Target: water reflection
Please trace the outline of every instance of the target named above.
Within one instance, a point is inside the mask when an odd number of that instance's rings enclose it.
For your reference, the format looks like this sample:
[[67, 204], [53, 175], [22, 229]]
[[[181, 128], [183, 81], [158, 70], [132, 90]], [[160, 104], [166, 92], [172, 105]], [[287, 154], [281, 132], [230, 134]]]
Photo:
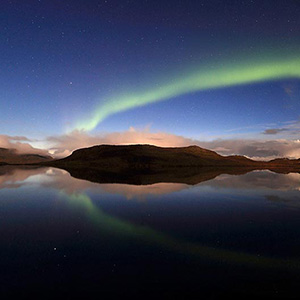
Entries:
[[13, 166], [6, 166], [4, 167], [0, 167], [0, 189], [5, 188], [16, 188], [27, 185], [38, 184], [43, 187], [51, 187], [59, 190], [71, 195], [72, 194], [77, 194], [89, 189], [94, 189], [113, 194], [119, 194], [126, 197], [128, 199], [138, 199], [143, 200], [148, 195], [159, 195], [166, 194], [182, 190], [188, 188], [189, 185], [177, 183], [157, 183], [149, 185], [110, 184], [99, 184], [71, 177], [67, 171], [54, 168], [36, 168], [24, 167], [20, 168]]
[[215, 180], [210, 183], [211, 186], [218, 187], [229, 188], [244, 189], [248, 189], [277, 190], [281, 190], [285, 191], [292, 190], [300, 190], [300, 174], [298, 173], [280, 174], [265, 170], [266, 171], [253, 171], [248, 173], [244, 175], [222, 175], [218, 176]]
[[[53, 168], [32, 168], [24, 167], [18, 168], [6, 166], [0, 168], [0, 195], [3, 199], [26, 198], [26, 194], [31, 195], [39, 195], [32, 204], [35, 211], [48, 196], [56, 199], [55, 205], [67, 204], [67, 214], [72, 216], [71, 220], [79, 218], [84, 223], [89, 222], [100, 237], [112, 238], [117, 245], [126, 245], [128, 241], [143, 244], [134, 251], [155, 247], [163, 251], [169, 251], [197, 261], [211, 261], [223, 265], [232, 265], [263, 270], [275, 270], [279, 272], [300, 272], [299, 247], [299, 230], [300, 174], [279, 174], [268, 171], [259, 171], [238, 175], [223, 174], [215, 176], [219, 171], [206, 174], [193, 175], [194, 185], [186, 184], [186, 176], [183, 182], [154, 182], [155, 177], [151, 174], [151, 184], [141, 185], [98, 183], [72, 177], [67, 171]], [[2, 201], [1, 207], [8, 206], [14, 211], [15, 202]], [[71, 226], [69, 222], [62, 216], [62, 226]], [[96, 238], [94, 236], [87, 239], [89, 243]], [[2, 220], [9, 217], [3, 215]], [[16, 214], [16, 221], [20, 217]], [[34, 222], [30, 218], [27, 222]], [[53, 236], [59, 233], [55, 231]]]
[[[67, 171], [61, 169], [45, 167], [35, 167], [37, 168], [27, 167], [4, 166], [0, 168], [0, 189], [5, 188], [16, 188], [27, 185], [33, 184], [37, 184], [44, 187], [51, 187], [69, 194], [80, 193], [92, 189], [111, 194], [118, 194], [123, 196], [127, 199], [147, 200], [147, 194], [149, 200], [152, 196], [168, 194], [202, 186], [206, 186], [214, 189], [218, 189], [259, 191], [267, 193], [266, 198], [273, 200], [268, 193], [271, 191], [300, 191], [300, 174], [296, 173], [282, 174], [269, 171], [251, 171], [245, 174], [237, 175], [221, 174], [215, 177], [211, 178], [211, 171], [208, 175], [204, 172], [197, 175], [198, 180], [192, 184], [173, 182], [155, 182], [155, 176], [152, 176], [154, 183], [148, 184], [138, 184], [140, 185], [121, 183], [98, 183], [72, 177]], [[280, 197], [276, 197], [277, 201], [280, 201]]]

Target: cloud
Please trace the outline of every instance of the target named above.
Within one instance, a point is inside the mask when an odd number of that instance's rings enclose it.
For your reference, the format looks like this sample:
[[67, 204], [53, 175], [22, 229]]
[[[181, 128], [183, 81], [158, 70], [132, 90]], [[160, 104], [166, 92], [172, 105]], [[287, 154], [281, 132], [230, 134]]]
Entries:
[[[276, 139], [278, 140], [248, 140], [240, 139], [224, 140], [220, 139], [216, 140], [207, 142], [199, 142], [198, 145], [218, 152], [218, 153], [227, 155], [234, 154], [243, 155], [249, 157], [253, 159], [259, 159], [268, 160], [280, 157], [296, 158], [300, 158], [300, 141], [298, 140]], [[221, 147], [226, 148], [226, 152], [224, 151], [217, 151]]]
[[103, 144], [113, 144], [117, 145], [136, 144], [151, 144], [163, 147], [182, 147], [191, 145], [195, 145], [215, 151], [222, 155], [243, 155], [255, 159], [259, 159], [268, 160], [280, 157], [300, 158], [300, 140], [295, 140], [279, 139], [273, 140], [251, 139], [218, 139], [210, 141], [201, 141], [181, 136], [163, 132], [151, 132], [149, 128], [143, 129], [136, 129], [132, 127], [128, 131], [116, 132], [103, 134], [93, 135], [85, 131], [76, 130], [67, 134], [59, 136], [53, 136], [48, 138], [48, 142], [52, 143], [50, 151], [54, 156], [59, 157], [67, 156], [75, 150], [80, 148]]
[[263, 131], [262, 134], [267, 135], [277, 135], [284, 138], [289, 139], [293, 138], [295, 135], [299, 135], [300, 131], [300, 119], [296, 120], [285, 122], [282, 123], [282, 127], [278, 128], [268, 128]]
[[270, 135], [274, 135], [284, 131], [288, 131], [288, 129], [286, 128], [276, 128], [272, 129], [267, 129], [262, 133], [265, 134]]
[[42, 149], [36, 148], [31, 145], [33, 141], [27, 137], [17, 136], [0, 135], [0, 147], [4, 148], [15, 149], [17, 153], [24, 154], [30, 154], [51, 155], [57, 158], [65, 157], [71, 154], [75, 150], [81, 148], [104, 144], [126, 145], [127, 144], [150, 144], [163, 147], [181, 147], [195, 145], [215, 151], [222, 155], [243, 155], [255, 159], [259, 159], [268, 160], [280, 157], [300, 158], [300, 141], [291, 138], [299, 134], [299, 121], [296, 121], [281, 128], [266, 129], [262, 136], [276, 135], [280, 138], [270, 140], [262, 139], [239, 139], [235, 138], [229, 139], [217, 139], [210, 141], [202, 141], [186, 137], [164, 132], [154, 132], [148, 127], [141, 129], [137, 129], [131, 126], [127, 131], [97, 134], [93, 134], [85, 131], [76, 130], [67, 134], [49, 137], [45, 140], [48, 144], [49, 149]]
[[116, 132], [104, 134], [92, 135], [85, 131], [75, 130], [67, 134], [59, 136], [53, 136], [48, 138], [48, 141], [54, 145], [50, 149], [50, 153], [58, 157], [67, 155], [79, 148], [92, 146], [102, 144], [115, 144], [119, 145], [134, 144], [150, 144], [165, 147], [171, 147], [178, 146], [176, 147], [188, 146], [197, 142], [196, 140], [191, 139], [176, 135], [162, 132], [151, 132], [148, 128], [141, 130], [137, 130], [131, 126], [129, 130], [121, 132]]
[[15, 149], [17, 153], [22, 154], [34, 154], [45, 155], [49, 155], [48, 150], [43, 149], [35, 148], [29, 143], [33, 141], [28, 138], [23, 136], [16, 136], [0, 135], [0, 148]]

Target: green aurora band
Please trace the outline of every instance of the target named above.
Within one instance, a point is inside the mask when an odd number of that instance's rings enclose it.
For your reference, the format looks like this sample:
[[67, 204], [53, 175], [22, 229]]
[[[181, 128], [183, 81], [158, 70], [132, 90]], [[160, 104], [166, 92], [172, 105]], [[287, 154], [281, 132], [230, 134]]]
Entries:
[[294, 78], [300, 78], [300, 58], [289, 58], [282, 60], [277, 60], [265, 62], [259, 61], [252, 61], [229, 64], [221, 64], [215, 68], [205, 68], [201, 71], [192, 75], [179, 78], [168, 83], [141, 93], [133, 93], [127, 94], [111, 99], [99, 105], [94, 112], [87, 120], [79, 122], [75, 127], [76, 129], [89, 131], [95, 129], [99, 123], [111, 115], [137, 107], [144, 106], [148, 104], [166, 100], [179, 96], [193, 92], [214, 89], [230, 87], [240, 85], [256, 83], [267, 81]]

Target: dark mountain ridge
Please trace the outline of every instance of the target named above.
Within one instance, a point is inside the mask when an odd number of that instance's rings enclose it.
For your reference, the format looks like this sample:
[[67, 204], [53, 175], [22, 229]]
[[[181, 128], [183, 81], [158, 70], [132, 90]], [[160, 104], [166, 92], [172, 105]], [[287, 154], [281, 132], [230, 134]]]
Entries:
[[[149, 145], [124, 145], [119, 146], [111, 145], [101, 145], [75, 150], [69, 157], [56, 161], [57, 164], [88, 165], [95, 166], [104, 168], [108, 167], [110, 168], [115, 167], [123, 169], [126, 168], [141, 169], [145, 168], [158, 169], [168, 167], [182, 167], [193, 166], [193, 167], [225, 165], [237, 165], [237, 159], [234, 157], [224, 157], [213, 151], [194, 146], [175, 148], [165, 148]], [[251, 163], [251, 160], [246, 159], [245, 163]]]
[[67, 169], [73, 168], [80, 169], [85, 169], [89, 168], [116, 173], [121, 172], [136, 172], [140, 171], [155, 172], [165, 170], [170, 170], [188, 168], [203, 168], [207, 167], [220, 168], [237, 168], [260, 169], [286, 169], [287, 171], [300, 171], [300, 159], [294, 159], [280, 158], [269, 161], [255, 161], [241, 155], [223, 156], [213, 151], [202, 148], [198, 146], [178, 147], [161, 147], [150, 145], [138, 145], [100, 145], [76, 150], [69, 156], [63, 159], [55, 160], [50, 156], [35, 154], [20, 154], [14, 149], [0, 148], [0, 164], [34, 164], [47, 165]]
[[16, 149], [14, 149], [0, 148], [0, 165], [5, 164], [32, 164], [46, 162], [52, 160], [54, 159], [50, 156], [37, 154], [22, 154], [18, 153]]
[[231, 156], [222, 156], [213, 151], [196, 146], [165, 148], [149, 145], [100, 145], [76, 150], [70, 156], [56, 161], [50, 162], [52, 166], [72, 167], [80, 168], [81, 167], [88, 167], [117, 172], [127, 170], [151, 170], [156, 171], [173, 168], [190, 167], [196, 168], [205, 167], [234, 167], [259, 168], [265, 169], [270, 168], [282, 168], [286, 167], [300, 169], [300, 160], [280, 159], [276, 159], [268, 162], [262, 161], [255, 161], [245, 157], [237, 155]]
[[[37, 167], [50, 166], [67, 170], [74, 177], [100, 183], [150, 184], [158, 182], [174, 182], [179, 183], [194, 184], [212, 179], [221, 174], [230, 174], [234, 175], [243, 174], [256, 170], [269, 170], [280, 173], [300, 172], [300, 160], [292, 160], [284, 158], [267, 161], [255, 161], [245, 157], [237, 155], [229, 156], [222, 156], [213, 151], [196, 146], [169, 148], [165, 148], [149, 145], [128, 145], [124, 146], [106, 145], [101, 145], [75, 150], [70, 156], [58, 160], [54, 160], [50, 157], [31, 154], [20, 155], [8, 149], [0, 148], [0, 165], [19, 165]], [[1, 157], [6, 159], [1, 161]]]
[[278, 159], [269, 162], [257, 161], [252, 160], [243, 156], [236, 155], [232, 156], [222, 156], [213, 151], [196, 146], [169, 148], [165, 148], [149, 145], [128, 145], [124, 146], [100, 145], [76, 150], [68, 157], [42, 164], [64, 169], [68, 171], [73, 177], [100, 183], [152, 184], [158, 182], [173, 182], [190, 184], [194, 184], [212, 179], [221, 174], [243, 174], [256, 170], [264, 170], [268, 169], [275, 172], [280, 173], [300, 172], [300, 160]]

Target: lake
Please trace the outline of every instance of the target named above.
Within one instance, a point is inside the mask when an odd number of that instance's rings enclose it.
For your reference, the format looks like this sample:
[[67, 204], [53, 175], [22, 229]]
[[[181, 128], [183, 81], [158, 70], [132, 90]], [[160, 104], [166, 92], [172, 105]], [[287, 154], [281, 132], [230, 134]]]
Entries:
[[252, 298], [298, 298], [300, 272], [300, 173], [279, 174], [268, 171], [255, 171], [240, 175], [221, 174], [214, 178], [191, 185], [184, 183], [161, 182], [145, 185], [98, 183], [72, 177], [67, 171], [53, 168], [0, 167], [0, 185], [1, 299], [9, 299], [14, 296], [24, 299], [37, 297], [48, 298], [59, 297], [68, 299], [83, 298], [112, 298], [122, 297], [165, 298], [177, 296], [182, 299], [218, 299], [227, 295], [238, 299]]

